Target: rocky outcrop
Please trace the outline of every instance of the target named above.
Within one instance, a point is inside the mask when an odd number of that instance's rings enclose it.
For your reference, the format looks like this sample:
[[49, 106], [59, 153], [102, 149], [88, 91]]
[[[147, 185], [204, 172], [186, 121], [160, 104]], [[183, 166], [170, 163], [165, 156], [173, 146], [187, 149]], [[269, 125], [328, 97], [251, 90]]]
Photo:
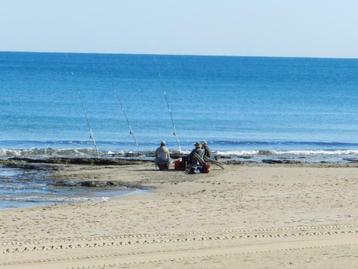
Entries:
[[133, 188], [139, 189], [143, 189], [143, 187], [138, 184], [123, 182], [119, 181], [115, 181], [107, 180], [109, 181], [103, 180], [100, 181], [96, 180], [82, 180], [84, 181], [76, 180], [77, 181], [71, 180], [56, 180], [53, 184], [54, 186], [63, 187], [81, 187], [98, 188], [115, 187], [130, 188], [135, 189]]

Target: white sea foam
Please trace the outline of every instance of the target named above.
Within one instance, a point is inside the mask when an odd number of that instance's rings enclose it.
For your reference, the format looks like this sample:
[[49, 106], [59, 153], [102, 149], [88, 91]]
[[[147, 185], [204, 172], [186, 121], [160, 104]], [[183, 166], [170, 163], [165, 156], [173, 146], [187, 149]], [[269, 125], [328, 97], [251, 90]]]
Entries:
[[[10, 149], [2, 148], [0, 151], [0, 158], [10, 158], [14, 157], [23, 158], [29, 158], [33, 157], [38, 158], [60, 157], [75, 158], [85, 158], [96, 157], [97, 155], [96, 151], [92, 149], [64, 148], [61, 149], [45, 148], [17, 149]], [[335, 156], [346, 155], [358, 155], [358, 149], [348, 149], [326, 150], [322, 149], [312, 150], [262, 150], [264, 149], [256, 150], [228, 150], [226, 151], [222, 150], [215, 152], [218, 155], [230, 157], [237, 157], [244, 156], [242, 157], [259, 156], [280, 156], [284, 155], [303, 156], [312, 156], [325, 155], [330, 156], [337, 155]], [[131, 152], [127, 152], [122, 150], [118, 151], [108, 150], [110, 151], [101, 151], [99, 156], [104, 157], [135, 155], [137, 153]], [[152, 152], [147, 150], [146, 152], [142, 152], [144, 156], [151, 156]], [[191, 152], [188, 150], [184, 150], [180, 153], [187, 154]]]
[[[86, 149], [66, 148], [60, 149], [46, 148], [42, 148], [20, 149], [6, 149], [2, 148], [1, 150], [0, 148], [0, 157], [4, 158], [17, 157], [87, 157], [96, 156], [96, 152], [92, 149]], [[102, 153], [108, 155], [107, 151]]]
[[348, 150], [249, 150], [227, 151], [221, 151], [215, 152], [219, 155], [224, 156], [233, 156], [231, 157], [240, 156], [259, 156], [282, 155], [296, 155], [300, 156], [325, 155], [358, 155], [358, 150], [350, 150], [346, 149]]

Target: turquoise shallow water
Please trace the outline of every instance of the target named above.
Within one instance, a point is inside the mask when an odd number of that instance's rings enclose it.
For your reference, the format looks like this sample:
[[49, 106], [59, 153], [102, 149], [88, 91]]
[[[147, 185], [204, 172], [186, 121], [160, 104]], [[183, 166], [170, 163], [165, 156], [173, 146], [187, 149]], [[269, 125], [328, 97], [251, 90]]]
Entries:
[[52, 180], [43, 178], [40, 173], [28, 173], [24, 170], [18, 169], [0, 168], [0, 210], [5, 209], [18, 208], [36, 206], [43, 206], [62, 203], [91, 202], [97, 202], [104, 201], [116, 196], [121, 196], [130, 194], [141, 191], [123, 187], [109, 188], [65, 187], [56, 185]]

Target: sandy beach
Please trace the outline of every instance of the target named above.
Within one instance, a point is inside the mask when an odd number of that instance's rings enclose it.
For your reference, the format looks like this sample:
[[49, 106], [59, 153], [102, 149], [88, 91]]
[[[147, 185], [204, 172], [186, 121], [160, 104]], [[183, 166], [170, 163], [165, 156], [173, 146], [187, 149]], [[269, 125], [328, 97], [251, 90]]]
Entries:
[[1, 0], [0, 19], [0, 256], [0, 269], [337, 269], [358, 269], [358, 30], [358, 1], [193, 1], [187, 0], [87, 1]]
[[215, 169], [208, 175], [188, 175], [182, 172], [169, 171], [163, 172], [155, 171], [152, 162], [134, 165], [106, 166], [74, 165], [60, 165], [54, 176], [59, 180], [119, 181], [125, 185], [142, 187], [149, 190], [136, 192], [130, 195], [104, 201], [0, 211], [0, 268], [144, 268], [358, 268], [358, 171], [355, 166], [345, 167], [322, 165], [227, 165], [225, 170]]

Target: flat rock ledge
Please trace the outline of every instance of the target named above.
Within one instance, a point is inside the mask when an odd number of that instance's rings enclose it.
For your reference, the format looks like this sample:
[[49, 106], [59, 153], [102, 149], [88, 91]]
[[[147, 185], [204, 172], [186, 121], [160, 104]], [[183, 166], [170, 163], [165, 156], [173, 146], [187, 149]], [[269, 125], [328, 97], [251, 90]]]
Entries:
[[53, 184], [54, 186], [63, 187], [81, 187], [96, 188], [117, 187], [125, 188], [129, 188], [134, 189], [132, 188], [141, 189], [145, 189], [144, 187], [139, 184], [118, 181], [114, 181], [110, 180], [106, 181], [100, 180], [102, 181], [94, 180], [56, 180]]

